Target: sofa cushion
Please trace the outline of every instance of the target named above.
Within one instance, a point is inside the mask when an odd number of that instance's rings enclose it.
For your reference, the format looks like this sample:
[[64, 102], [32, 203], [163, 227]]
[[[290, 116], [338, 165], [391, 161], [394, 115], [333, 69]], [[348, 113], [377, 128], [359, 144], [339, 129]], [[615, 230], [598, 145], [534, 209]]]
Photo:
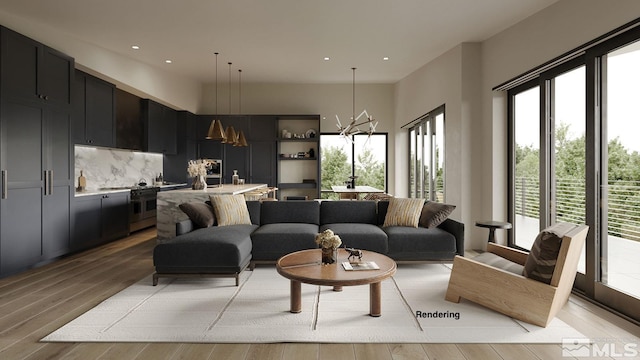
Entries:
[[388, 242], [389, 250], [387, 255], [396, 260], [452, 260], [456, 254], [456, 239], [454, 235], [440, 228], [429, 229], [421, 227], [420, 228], [392, 226], [382, 228], [388, 237]]
[[418, 227], [420, 216], [425, 200], [420, 198], [391, 198], [389, 201], [389, 208], [388, 208], [383, 226], [401, 226]]
[[156, 270], [161, 273], [193, 273], [219, 271], [238, 272], [245, 266], [251, 258], [252, 246], [250, 235], [257, 227], [256, 225], [229, 225], [231, 226], [202, 228], [179, 236], [159, 244], [154, 248], [153, 259]]
[[261, 212], [260, 210], [261, 220], [260, 225], [283, 223], [303, 223], [319, 225], [320, 213], [320, 204], [316, 201], [270, 201], [261, 203]]
[[253, 246], [252, 255], [254, 260], [265, 260], [274, 261], [286, 254], [300, 250], [317, 248], [315, 241], [315, 237], [319, 232], [319, 228], [317, 224], [297, 223], [273, 223], [262, 225], [250, 235]]
[[376, 205], [375, 201], [323, 201], [320, 205], [320, 225], [338, 223], [359, 223], [376, 225], [377, 223]]
[[214, 211], [212, 206], [205, 203], [197, 202], [181, 203], [179, 207], [189, 218], [197, 227], [202, 228], [213, 226], [216, 222]]
[[251, 224], [251, 220], [245, 198], [241, 193], [237, 195], [211, 195], [210, 198], [215, 212], [216, 218], [218, 222], [218, 226], [238, 225], [245, 224]]
[[386, 233], [377, 225], [360, 223], [335, 223], [331, 224], [325, 224], [320, 226], [320, 232], [330, 229], [342, 239], [342, 247], [347, 247], [372, 251], [384, 254], [386, 254], [388, 250], [388, 242]]
[[451, 213], [456, 207], [455, 205], [451, 205], [437, 202], [433, 201], [429, 201], [423, 206], [419, 220], [419, 225], [426, 228], [434, 228], [436, 227], [446, 220]]

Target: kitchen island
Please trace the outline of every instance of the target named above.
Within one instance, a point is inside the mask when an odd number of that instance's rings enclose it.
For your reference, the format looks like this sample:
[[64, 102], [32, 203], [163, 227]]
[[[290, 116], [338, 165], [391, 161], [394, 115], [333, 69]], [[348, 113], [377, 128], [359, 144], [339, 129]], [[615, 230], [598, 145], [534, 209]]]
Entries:
[[227, 195], [243, 194], [258, 189], [267, 187], [267, 184], [254, 184], [232, 185], [223, 184], [225, 185], [214, 187], [209, 187], [203, 190], [193, 190], [190, 188], [159, 192], [157, 198], [157, 237], [158, 241], [169, 239], [175, 237], [175, 224], [180, 221], [187, 219], [187, 215], [179, 209], [179, 205], [186, 202], [204, 202], [209, 200], [209, 196], [214, 195], [229, 194]]

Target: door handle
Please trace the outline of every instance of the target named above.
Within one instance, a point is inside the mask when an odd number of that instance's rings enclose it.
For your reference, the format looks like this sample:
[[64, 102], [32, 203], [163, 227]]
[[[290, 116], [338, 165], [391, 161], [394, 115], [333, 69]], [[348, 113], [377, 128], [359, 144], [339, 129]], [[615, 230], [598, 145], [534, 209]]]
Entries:
[[49, 177], [48, 184], [48, 194], [51, 195], [52, 195], [53, 191], [53, 170], [49, 170], [48, 173]]
[[5, 199], [9, 198], [8, 197], [8, 171], [6, 170], [2, 170], [2, 197], [0, 198]]
[[48, 171], [46, 170], [43, 171], [44, 181], [44, 196], [47, 196], [48, 194]]

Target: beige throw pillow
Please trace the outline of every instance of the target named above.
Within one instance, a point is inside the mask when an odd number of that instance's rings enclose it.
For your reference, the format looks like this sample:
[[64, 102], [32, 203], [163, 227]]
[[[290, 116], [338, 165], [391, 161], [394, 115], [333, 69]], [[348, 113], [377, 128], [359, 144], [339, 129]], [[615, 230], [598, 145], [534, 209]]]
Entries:
[[421, 212], [425, 200], [420, 198], [391, 198], [389, 201], [389, 206], [385, 218], [383, 226], [399, 226], [418, 227]]
[[427, 228], [434, 228], [436, 227], [446, 220], [456, 207], [455, 205], [444, 204], [432, 201], [428, 201], [423, 207], [421, 213], [419, 221], [419, 226]]
[[240, 194], [236, 195], [215, 195], [209, 196], [218, 222], [218, 226], [236, 225], [245, 224], [251, 224], [251, 221], [244, 195]]
[[189, 218], [197, 227], [204, 228], [209, 227], [215, 224], [215, 216], [213, 208], [209, 205], [205, 203], [193, 202], [189, 203], [183, 203], [178, 206]]

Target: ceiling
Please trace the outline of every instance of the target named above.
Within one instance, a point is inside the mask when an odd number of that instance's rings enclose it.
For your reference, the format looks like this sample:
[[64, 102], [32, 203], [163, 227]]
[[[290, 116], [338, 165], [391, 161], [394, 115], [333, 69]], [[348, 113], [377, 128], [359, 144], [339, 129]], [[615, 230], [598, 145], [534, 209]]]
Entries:
[[[219, 82], [228, 79], [230, 61], [233, 77], [242, 68], [242, 82], [313, 83], [351, 83], [352, 67], [356, 67], [356, 81], [360, 83], [395, 83], [428, 62], [461, 43], [482, 41], [552, 4], [558, 0], [249, 0], [1, 0], [0, 11], [48, 26], [65, 34], [169, 71], [206, 82], [213, 82], [215, 78], [215, 52], [219, 52], [218, 61]], [[131, 49], [132, 44], [140, 46], [139, 50]]]

